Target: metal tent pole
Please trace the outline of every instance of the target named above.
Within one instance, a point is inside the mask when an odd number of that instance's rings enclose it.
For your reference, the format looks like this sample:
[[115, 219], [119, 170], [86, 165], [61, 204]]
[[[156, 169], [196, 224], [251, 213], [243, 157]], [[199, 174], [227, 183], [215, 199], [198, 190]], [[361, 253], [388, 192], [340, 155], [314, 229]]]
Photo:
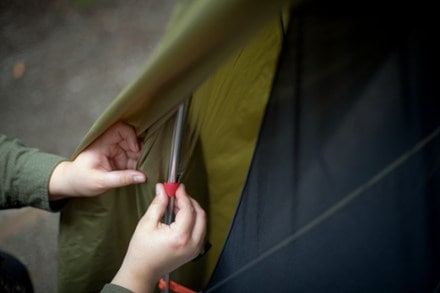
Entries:
[[[180, 156], [180, 152], [182, 141], [183, 132], [185, 116], [186, 109], [187, 105], [187, 100], [179, 105], [176, 118], [172, 139], [171, 145], [171, 149], [169, 161], [168, 178], [166, 184], [178, 184], [177, 169], [179, 164]], [[174, 198], [175, 194], [169, 194], [167, 190], [167, 194], [169, 197], [169, 201], [167, 209], [165, 215], [164, 220], [166, 224], [171, 224], [174, 220]], [[166, 286], [164, 292], [168, 293], [170, 292], [169, 287], [169, 274], [164, 275], [164, 279]]]

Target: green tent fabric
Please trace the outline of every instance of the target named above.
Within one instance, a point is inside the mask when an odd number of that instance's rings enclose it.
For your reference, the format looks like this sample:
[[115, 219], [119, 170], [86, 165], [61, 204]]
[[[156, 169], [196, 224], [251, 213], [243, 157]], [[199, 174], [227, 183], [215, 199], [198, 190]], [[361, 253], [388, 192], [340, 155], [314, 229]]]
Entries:
[[155, 183], [165, 181], [167, 172], [169, 150], [175, 110], [182, 101], [191, 97], [185, 129], [180, 170], [180, 177], [190, 194], [196, 198], [208, 212], [209, 230], [209, 240], [213, 246], [212, 250], [200, 260], [187, 264], [172, 275], [174, 279], [194, 289], [200, 289], [208, 280], [220, 253], [240, 193], [248, 170], [265, 105], [268, 97], [279, 53], [282, 33], [281, 11], [284, 3], [275, 1], [184, 1], [179, 4], [165, 36], [137, 79], [125, 89], [104, 112], [92, 127], [78, 148], [76, 154], [90, 143], [116, 121], [124, 121], [135, 126], [137, 133], [145, 140], [138, 166], [149, 178], [146, 184], [114, 190], [96, 198], [71, 200], [61, 214], [59, 244], [59, 292], [96, 292], [113, 277], [120, 264], [135, 226], [153, 197]]

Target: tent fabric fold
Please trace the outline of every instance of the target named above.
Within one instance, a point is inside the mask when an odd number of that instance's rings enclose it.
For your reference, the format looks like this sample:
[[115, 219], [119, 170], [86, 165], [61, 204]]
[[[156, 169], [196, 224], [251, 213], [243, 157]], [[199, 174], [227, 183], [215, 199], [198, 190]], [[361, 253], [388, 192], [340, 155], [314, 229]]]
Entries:
[[180, 3], [163, 39], [136, 80], [123, 91], [95, 122], [74, 155], [85, 147], [115, 121], [124, 121], [133, 125], [145, 142], [137, 167], [148, 175], [148, 182], [142, 185], [114, 190], [96, 198], [71, 200], [61, 214], [59, 241], [59, 292], [97, 292], [105, 283], [110, 281], [121, 263], [131, 235], [138, 220], [142, 216], [152, 199], [155, 183], [165, 181], [168, 167], [168, 159], [176, 106], [185, 99], [190, 99], [190, 103], [183, 137], [182, 154], [179, 176], [189, 193], [200, 202], [208, 214], [209, 240], [213, 247], [204, 258], [186, 265], [171, 275], [174, 280], [194, 289], [201, 289], [208, 280], [222, 248], [250, 163], [261, 121], [269, 94], [278, 58], [282, 36], [280, 22], [281, 2], [257, 1], [189, 1]]
[[174, 109], [186, 98], [190, 97], [197, 87], [219, 67], [228, 58], [248, 41], [270, 21], [278, 18], [283, 8], [287, 6], [288, 1], [244, 0], [209, 1], [205, 0], [189, 0], [178, 4], [164, 36], [136, 79], [121, 92], [93, 125], [77, 149], [76, 153], [89, 144], [110, 125], [121, 120], [134, 125], [140, 133], [147, 129], [156, 121]]

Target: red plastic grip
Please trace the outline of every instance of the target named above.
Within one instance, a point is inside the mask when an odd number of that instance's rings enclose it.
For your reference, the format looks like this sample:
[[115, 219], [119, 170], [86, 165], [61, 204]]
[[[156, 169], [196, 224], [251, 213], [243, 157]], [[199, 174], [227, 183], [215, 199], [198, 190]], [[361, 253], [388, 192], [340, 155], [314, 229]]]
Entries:
[[180, 184], [178, 183], [172, 183], [166, 182], [164, 184], [163, 183], [166, 194], [170, 197], [176, 196], [175, 195], [176, 191], [178, 188]]
[[[169, 287], [170, 291], [177, 293], [197, 293], [197, 292], [190, 289], [180, 284], [179, 284], [172, 280], [169, 280]], [[159, 280], [158, 286], [160, 290], [165, 290], [167, 285], [163, 278]]]

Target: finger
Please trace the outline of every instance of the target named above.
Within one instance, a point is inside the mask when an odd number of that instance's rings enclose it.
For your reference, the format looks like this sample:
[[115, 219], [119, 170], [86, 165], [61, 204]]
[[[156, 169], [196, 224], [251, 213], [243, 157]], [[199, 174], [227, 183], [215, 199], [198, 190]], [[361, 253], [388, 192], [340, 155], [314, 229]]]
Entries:
[[127, 157], [131, 159], [137, 160], [139, 158], [140, 154], [141, 153], [137, 152], [127, 151], [126, 154]]
[[156, 195], [146, 212], [144, 217], [143, 218], [150, 220], [155, 225], [156, 225], [161, 222], [162, 219], [165, 213], [168, 203], [168, 197], [165, 193], [165, 191], [162, 184], [156, 184]]
[[116, 128], [121, 138], [126, 142], [127, 146], [131, 151], [135, 152], [139, 152], [140, 148], [139, 149], [138, 138], [135, 131], [133, 127], [126, 124], [121, 123], [117, 123], [119, 124], [116, 124]]
[[127, 169], [135, 170], [137, 165], [137, 160], [133, 159], [128, 159], [126, 166]]
[[142, 183], [146, 181], [146, 176], [141, 172], [133, 170], [124, 170], [122, 171], [118, 171], [104, 172], [106, 171], [101, 172], [102, 180], [104, 189], [108, 189], [126, 186], [133, 184]]
[[119, 170], [128, 169], [136, 169], [136, 167], [138, 156], [132, 153], [128, 153], [121, 151], [116, 155], [112, 158], [109, 158], [109, 159], [115, 167], [115, 169]]
[[195, 218], [194, 213], [195, 213], [194, 208], [190, 199], [186, 193], [185, 189], [182, 183], [176, 191], [175, 200], [175, 204], [178, 211], [175, 218], [175, 224], [181, 232], [185, 233], [188, 235], [192, 235], [192, 232]]
[[119, 122], [111, 126], [109, 129], [107, 129], [104, 133], [101, 139], [101, 143], [104, 145], [112, 145], [117, 144], [125, 150], [130, 150], [134, 152], [139, 152], [140, 148], [139, 149], [138, 139], [135, 131], [133, 127], [127, 124]]
[[[122, 137], [121, 136], [121, 141], [119, 141], [117, 145], [122, 151], [127, 152], [131, 152], [135, 153], [138, 152], [138, 146], [134, 146], [131, 141], [126, 140]], [[137, 141], [136, 142], [137, 144]], [[135, 149], [137, 150], [134, 150]]]
[[206, 236], [207, 224], [207, 220], [205, 211], [204, 211], [196, 200], [192, 199], [191, 200], [196, 214], [192, 237], [194, 242], [198, 243], [198, 250], [199, 252], [204, 244], [204, 241]]

